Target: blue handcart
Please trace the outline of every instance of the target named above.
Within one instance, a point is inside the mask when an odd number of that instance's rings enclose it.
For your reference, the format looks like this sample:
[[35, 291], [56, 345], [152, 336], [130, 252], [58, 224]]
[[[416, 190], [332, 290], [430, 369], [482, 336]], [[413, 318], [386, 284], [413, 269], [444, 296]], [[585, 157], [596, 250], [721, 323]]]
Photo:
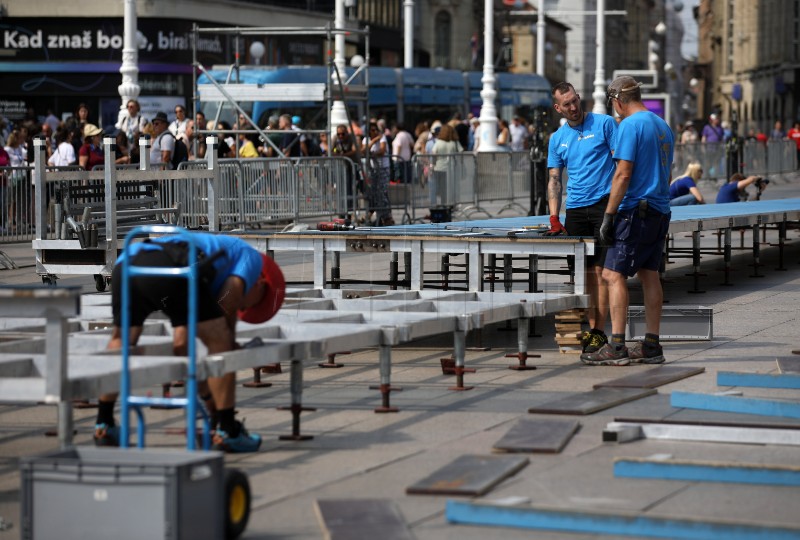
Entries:
[[[199, 279], [197, 261], [197, 249], [192, 232], [173, 225], [148, 225], [138, 227], [129, 232], [124, 241], [123, 249], [126, 253], [133, 239], [155, 235], [177, 235], [189, 246], [187, 266], [176, 268], [131, 266], [127, 257], [121, 262], [121, 290], [122, 296], [121, 309], [122, 365], [120, 387], [121, 420], [120, 425], [120, 448], [128, 448], [130, 435], [130, 414], [131, 409], [137, 414], [137, 448], [144, 448], [145, 425], [142, 407], [154, 405], [181, 408], [185, 408], [186, 438], [186, 449], [193, 452], [196, 448], [196, 421], [199, 414], [203, 421], [202, 448], [209, 451], [211, 445], [209, 416], [198, 400], [197, 361], [197, 299]], [[131, 395], [130, 364], [130, 312], [131, 304], [130, 281], [133, 276], [164, 277], [182, 277], [188, 280], [189, 289], [188, 300], [188, 363], [185, 384], [186, 392], [185, 397], [156, 397]], [[225, 498], [225, 524], [226, 538], [237, 538], [245, 529], [250, 515], [251, 495], [248, 477], [240, 470], [226, 467], [224, 480]]]

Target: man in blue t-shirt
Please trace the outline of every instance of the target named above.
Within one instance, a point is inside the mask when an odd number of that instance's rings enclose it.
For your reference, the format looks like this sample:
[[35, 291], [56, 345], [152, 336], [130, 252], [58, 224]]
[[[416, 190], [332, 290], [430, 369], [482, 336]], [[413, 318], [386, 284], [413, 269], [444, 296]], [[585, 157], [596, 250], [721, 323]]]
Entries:
[[[618, 127], [614, 158], [617, 163], [608, 203], [600, 231], [601, 241], [609, 245], [603, 276], [608, 284], [612, 332], [611, 341], [595, 353], [583, 353], [580, 360], [589, 365], [627, 365], [633, 363], [664, 363], [663, 351], [659, 343], [659, 331], [663, 294], [658, 271], [661, 264], [663, 248], [670, 221], [669, 192], [674, 146], [674, 139], [671, 129], [663, 119], [646, 109], [642, 102], [640, 86], [630, 75], [616, 78], [608, 87], [607, 93], [610, 104], [623, 120]], [[625, 345], [625, 322], [629, 300], [626, 279], [637, 274], [643, 287], [647, 324], [647, 331], [644, 342], [638, 342], [629, 349]]]
[[756, 176], [750, 176], [746, 178], [740, 173], [735, 173], [730, 179], [728, 183], [720, 188], [716, 199], [716, 203], [730, 203], [739, 202], [742, 200], [740, 196], [747, 186], [755, 183], [758, 187], [759, 193], [765, 189], [768, 182], [763, 181], [762, 177]]
[[[593, 114], [582, 109], [580, 97], [570, 83], [562, 82], [553, 87], [552, 94], [555, 110], [567, 120], [550, 138], [548, 153], [549, 180], [548, 185], [548, 198], [551, 228], [545, 235], [569, 234], [573, 236], [590, 236], [595, 238], [595, 255], [588, 257], [585, 282], [590, 299], [588, 314], [590, 329], [582, 334], [582, 352], [595, 352], [608, 342], [604, 331], [608, 307], [608, 288], [602, 277], [602, 269], [605, 259], [606, 249], [599, 240], [599, 231], [607, 203], [615, 166], [613, 158], [616, 123], [610, 116]], [[559, 215], [562, 192], [562, 174], [565, 167], [568, 174], [565, 227], [560, 224]]]
[[[254, 249], [241, 239], [206, 233], [192, 233], [192, 241], [198, 250], [196, 260], [198, 276], [196, 334], [211, 355], [236, 349], [235, 330], [237, 319], [252, 323], [265, 322], [275, 314], [282, 304], [286, 285], [281, 271], [272, 259]], [[132, 276], [130, 280], [130, 345], [135, 347], [142, 332], [144, 320], [153, 312], [162, 311], [168, 316], [173, 327], [173, 350], [176, 355], [186, 355], [188, 350], [188, 281], [185, 277], [145, 276]], [[114, 327], [107, 349], [118, 350], [122, 347], [122, 287], [121, 262], [128, 260], [131, 266], [170, 268], [189, 266], [189, 243], [182, 236], [166, 236], [132, 244], [118, 259], [112, 274], [112, 310]], [[261, 436], [249, 433], [234, 414], [236, 373], [228, 373], [220, 377], [209, 377], [206, 383], [200, 383], [200, 395], [219, 424], [213, 438], [214, 449], [235, 453], [257, 451], [261, 443]], [[95, 434], [96, 446], [119, 446], [119, 430], [114, 421], [113, 412], [117, 393], [100, 396]]]

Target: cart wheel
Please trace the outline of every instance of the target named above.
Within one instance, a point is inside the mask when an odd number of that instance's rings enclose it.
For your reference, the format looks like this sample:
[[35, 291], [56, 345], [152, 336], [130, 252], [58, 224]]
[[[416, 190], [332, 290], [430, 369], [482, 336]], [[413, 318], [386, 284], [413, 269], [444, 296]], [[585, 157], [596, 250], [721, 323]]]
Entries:
[[106, 280], [104, 276], [100, 275], [94, 275], [96, 290], [99, 292], [104, 292], [106, 289]]
[[57, 280], [55, 276], [48, 275], [44, 275], [43, 274], [42, 279], [43, 284], [47, 285], [56, 286], [57, 284], [56, 282]]
[[240, 469], [225, 469], [225, 517], [226, 539], [237, 539], [244, 531], [249, 519], [251, 500], [251, 495], [249, 483], [247, 476]]

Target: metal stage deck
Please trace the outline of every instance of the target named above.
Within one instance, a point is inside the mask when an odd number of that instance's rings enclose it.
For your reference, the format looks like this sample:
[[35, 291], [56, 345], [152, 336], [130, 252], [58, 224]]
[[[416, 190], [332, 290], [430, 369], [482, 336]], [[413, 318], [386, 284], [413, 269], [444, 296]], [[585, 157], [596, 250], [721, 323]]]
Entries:
[[[484, 255], [489, 256], [491, 268], [502, 273], [504, 265], [493, 262], [498, 256], [510, 265], [510, 257], [529, 256], [529, 266], [526, 270], [531, 284], [535, 281], [538, 270], [538, 257], [574, 257], [575, 264], [572, 270], [575, 294], [585, 293], [584, 272], [586, 256], [594, 253], [593, 239], [584, 237], [546, 237], [541, 235], [549, 226], [549, 216], [527, 216], [385, 227], [381, 228], [357, 228], [353, 230], [329, 232], [313, 231], [282, 233], [239, 233], [241, 237], [261, 251], [286, 251], [312, 252], [314, 259], [314, 288], [337, 287], [339, 258], [344, 253], [384, 253], [392, 255], [388, 284], [404, 285], [413, 290], [425, 289], [424, 256], [429, 254], [466, 256], [467, 287], [468, 291], [482, 291], [484, 284]], [[800, 198], [736, 203], [673, 207], [669, 234], [690, 233], [693, 240], [692, 248], [674, 249], [674, 242], [667, 245], [667, 257], [692, 257], [695, 275], [700, 276], [699, 268], [702, 252], [700, 238], [703, 231], [718, 231], [717, 247], [711, 252], [724, 257], [725, 268], [729, 270], [731, 258], [731, 231], [752, 229], [754, 266], [759, 267], [760, 243], [757, 237], [771, 227], [778, 230], [778, 244], [782, 266], [787, 226], [800, 220]], [[397, 266], [400, 253], [404, 255], [406, 282], [399, 284]], [[510, 291], [510, 277], [506, 274], [506, 291]], [[528, 290], [537, 290], [536, 285], [529, 285]], [[730, 277], [726, 270], [726, 285]]]
[[[573, 294], [537, 294], [417, 291], [324, 290], [293, 289], [288, 291], [285, 305], [274, 319], [262, 325], [241, 324], [236, 338], [243, 344], [256, 336], [262, 340], [261, 346], [202, 357], [197, 367], [199, 378], [263, 366], [269, 363], [290, 362], [291, 409], [293, 416], [293, 437], [300, 437], [299, 416], [302, 410], [302, 373], [305, 366], [345, 351], [375, 347], [379, 352], [380, 386], [382, 401], [376, 412], [394, 412], [390, 404], [392, 347], [418, 339], [453, 332], [456, 383], [453, 390], [470, 389], [464, 383], [466, 334], [487, 325], [517, 319], [519, 364], [511, 368], [526, 367], [529, 320], [553, 312], [586, 306], [588, 296]], [[63, 445], [70, 444], [72, 435], [71, 399], [91, 397], [118, 390], [121, 362], [120, 354], [104, 350], [109, 338], [111, 312], [110, 295], [84, 295], [78, 308], [78, 289], [38, 288], [0, 288], [0, 316], [46, 318], [46, 326], [13, 329], [15, 339], [0, 343], [0, 402], [43, 401], [59, 405], [59, 436]], [[149, 320], [135, 355], [131, 356], [132, 387], [141, 388], [168, 381], [186, 377], [186, 358], [172, 356], [172, 336], [168, 321]], [[97, 329], [74, 331], [76, 324], [68, 325], [67, 318], [79, 321], [78, 327]]]

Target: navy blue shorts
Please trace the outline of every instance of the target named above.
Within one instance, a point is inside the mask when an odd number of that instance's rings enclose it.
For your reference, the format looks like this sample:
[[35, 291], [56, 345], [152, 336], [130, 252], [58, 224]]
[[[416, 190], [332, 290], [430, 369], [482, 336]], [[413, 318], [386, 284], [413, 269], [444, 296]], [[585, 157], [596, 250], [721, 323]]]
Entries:
[[648, 208], [645, 218], [640, 218], [638, 209], [618, 212], [615, 222], [615, 243], [608, 248], [604, 267], [622, 274], [628, 277], [632, 277], [641, 269], [659, 271], [663, 255], [664, 243], [668, 232], [671, 213], [662, 214]]
[[565, 212], [566, 217], [564, 226], [570, 236], [583, 236], [595, 238], [595, 254], [587, 257], [587, 266], [603, 266], [607, 248], [599, 240], [599, 231], [602, 224], [608, 201], [609, 196], [607, 194], [597, 202], [591, 205], [583, 207], [566, 209]]

